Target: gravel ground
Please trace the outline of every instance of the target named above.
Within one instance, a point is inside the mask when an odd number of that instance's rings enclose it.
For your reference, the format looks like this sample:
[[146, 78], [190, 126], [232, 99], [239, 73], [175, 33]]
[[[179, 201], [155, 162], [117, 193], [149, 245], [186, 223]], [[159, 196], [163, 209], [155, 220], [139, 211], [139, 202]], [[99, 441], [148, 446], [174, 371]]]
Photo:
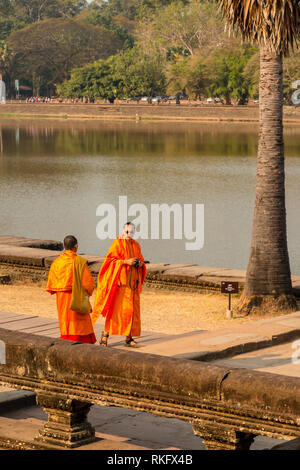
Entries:
[[[160, 291], [145, 289], [141, 295], [141, 308], [142, 330], [169, 334], [179, 334], [199, 330], [214, 330], [228, 327], [234, 324], [240, 324], [259, 320], [259, 316], [251, 317], [244, 317], [234, 314], [233, 319], [226, 319], [225, 315], [228, 303], [227, 295], [215, 294], [206, 294]], [[44, 285], [24, 284], [15, 284], [13, 285], [0, 285], [0, 311], [20, 313], [27, 315], [36, 315], [44, 317], [57, 318], [55, 297], [46, 293]], [[233, 311], [238, 303], [238, 298], [232, 298]], [[93, 306], [95, 296], [95, 292], [90, 300]]]

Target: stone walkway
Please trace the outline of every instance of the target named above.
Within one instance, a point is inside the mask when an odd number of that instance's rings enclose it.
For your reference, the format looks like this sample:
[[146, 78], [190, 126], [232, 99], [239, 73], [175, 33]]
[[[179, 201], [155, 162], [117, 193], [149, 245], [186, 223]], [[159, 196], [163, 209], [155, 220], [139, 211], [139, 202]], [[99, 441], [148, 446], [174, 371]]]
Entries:
[[[240, 367], [300, 377], [300, 366], [292, 362], [292, 354], [297, 352], [293, 347], [294, 341], [300, 339], [300, 311], [292, 314], [259, 321], [244, 325], [236, 325], [226, 329], [211, 331], [196, 331], [181, 335], [170, 335], [147, 332], [143, 332], [139, 340], [139, 347], [133, 351], [176, 357], [210, 361], [231, 367]], [[191, 425], [180, 420], [156, 417], [146, 413], [121, 408], [92, 406], [88, 419], [95, 426], [97, 441], [86, 446], [82, 446], [79, 450], [126, 450], [163, 449], [174, 450], [178, 449], [205, 450], [201, 439], [193, 434]], [[0, 392], [0, 448], [2, 435], [11, 439], [22, 440], [26, 435], [26, 441], [32, 442], [47, 418], [42, 408], [33, 405], [35, 395], [25, 391], [14, 391], [1, 387]], [[60, 336], [57, 320], [48, 318], [11, 313], [0, 312], [0, 328], [47, 336], [56, 338]], [[258, 436], [252, 445], [251, 450], [266, 449], [284, 441]], [[114, 336], [109, 339], [109, 348], [124, 348], [124, 338]], [[99, 340], [103, 327], [103, 321], [96, 324], [95, 332]], [[300, 345], [298, 347], [300, 360]]]
[[[296, 340], [300, 337], [300, 311], [291, 314], [258, 321], [242, 325], [234, 325], [225, 329], [210, 331], [201, 330], [178, 335], [172, 335], [143, 331], [141, 336], [138, 340], [138, 346], [134, 351], [188, 359], [210, 361], [232, 356]], [[28, 316], [17, 313], [0, 312], [0, 328], [19, 331], [56, 338], [60, 335], [57, 319], [34, 316]], [[109, 341], [109, 347], [124, 348], [124, 338], [119, 336], [110, 336]], [[96, 338], [100, 340], [105, 320], [102, 318], [96, 323], [95, 330]]]

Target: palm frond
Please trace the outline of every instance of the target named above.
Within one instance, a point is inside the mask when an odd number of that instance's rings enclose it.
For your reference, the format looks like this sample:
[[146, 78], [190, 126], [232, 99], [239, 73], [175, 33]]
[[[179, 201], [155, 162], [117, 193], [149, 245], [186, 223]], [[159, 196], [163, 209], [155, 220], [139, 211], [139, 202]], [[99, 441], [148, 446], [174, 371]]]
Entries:
[[240, 31], [244, 39], [250, 42], [256, 42], [260, 45], [264, 45], [272, 51], [278, 53], [288, 54], [289, 50], [294, 48], [300, 35], [300, 0], [219, 0], [220, 8], [222, 14], [230, 28], [234, 31]]

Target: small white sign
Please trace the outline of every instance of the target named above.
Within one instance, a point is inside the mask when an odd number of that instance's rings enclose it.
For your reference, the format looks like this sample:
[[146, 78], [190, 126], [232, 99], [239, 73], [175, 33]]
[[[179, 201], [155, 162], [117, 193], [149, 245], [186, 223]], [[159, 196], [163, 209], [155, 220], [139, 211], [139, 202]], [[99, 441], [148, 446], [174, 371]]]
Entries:
[[0, 104], [6, 104], [6, 88], [5, 84], [1, 79], [0, 81]]

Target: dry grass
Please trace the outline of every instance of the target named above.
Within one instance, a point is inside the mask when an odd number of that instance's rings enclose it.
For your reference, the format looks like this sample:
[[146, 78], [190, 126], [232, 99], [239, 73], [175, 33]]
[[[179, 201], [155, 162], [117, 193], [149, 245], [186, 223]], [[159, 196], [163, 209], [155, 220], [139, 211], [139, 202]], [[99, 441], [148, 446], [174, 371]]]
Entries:
[[[205, 294], [159, 291], [153, 291], [145, 289], [141, 296], [141, 314], [143, 330], [171, 334], [178, 334], [198, 330], [213, 330], [253, 321], [257, 321], [259, 317], [243, 317], [235, 315], [232, 320], [226, 319], [225, 314], [228, 303], [228, 297], [220, 294]], [[0, 285], [0, 311], [20, 313], [27, 315], [35, 315], [46, 317], [57, 318], [56, 304], [55, 297], [48, 294], [45, 290], [45, 283], [35, 284], [17, 284], [11, 285]], [[233, 297], [232, 302], [233, 311], [237, 304], [238, 299]], [[92, 305], [95, 297], [93, 293], [92, 300]]]

